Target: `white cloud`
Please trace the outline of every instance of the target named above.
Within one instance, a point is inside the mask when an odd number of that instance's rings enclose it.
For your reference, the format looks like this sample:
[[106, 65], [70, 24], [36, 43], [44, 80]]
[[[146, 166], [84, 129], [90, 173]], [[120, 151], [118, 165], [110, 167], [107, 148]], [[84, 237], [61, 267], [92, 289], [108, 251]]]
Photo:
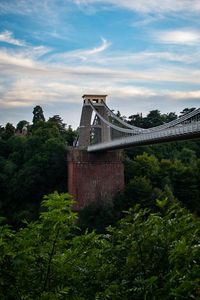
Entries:
[[34, 63], [31, 59], [26, 57], [24, 52], [21, 52], [17, 53], [13, 51], [0, 50], [0, 64], [2, 64], [2, 68], [1, 66], [2, 72], [4, 67], [10, 65], [16, 66], [32, 68], [34, 64]]
[[[118, 62], [118, 69], [112, 61], [108, 65], [109, 59], [107, 61], [107, 67], [105, 63], [98, 67], [96, 64], [90, 66], [86, 64], [81, 66], [76, 66], [70, 65], [69, 61], [62, 62], [62, 59], [56, 64], [43, 61], [44, 62], [39, 61], [33, 56], [31, 51], [27, 53], [23, 51], [16, 53], [12, 51], [1, 50], [0, 53], [0, 62], [1, 66], [0, 73], [1, 77], [8, 76], [15, 76], [18, 78], [28, 76], [36, 77], [42, 79], [52, 80], [52, 78], [56, 78], [60, 80], [66, 79], [70, 82], [76, 81], [78, 83], [90, 85], [100, 82], [105, 86], [109, 82], [118, 82], [119, 84], [129, 82], [162, 82], [175, 82], [200, 83], [200, 70], [187, 67], [187, 68], [183, 66], [178, 68], [173, 66], [169, 66], [160, 63], [149, 65], [149, 68], [145, 67], [142, 63], [138, 64], [137, 70], [134, 70], [134, 64], [131, 70], [126, 68], [120, 69], [120, 66], [131, 64], [131, 59], [133, 61], [140, 59], [142, 62], [145, 58], [147, 62], [151, 59], [157, 60], [160, 55], [160, 59], [164, 58], [166, 62], [171, 59], [175, 59], [171, 53], [139, 53], [135, 56], [131, 57], [125, 55], [121, 57], [121, 65], [120, 64], [120, 60], [118, 56], [115, 57], [115, 63]], [[183, 56], [182, 59], [186, 59]]]
[[200, 63], [199, 50], [195, 51], [193, 50], [191, 54], [190, 51], [181, 53], [173, 52], [174, 51], [169, 52], [165, 51], [154, 51], [156, 52], [150, 51], [132, 52], [122, 52], [118, 51], [114, 52], [110, 52], [108, 56], [100, 56], [92, 58], [92, 57], [89, 58], [90, 62], [103, 66], [107, 66], [113, 67], [117, 65], [119, 70], [120, 67], [125, 68], [128, 66], [138, 66], [138, 65], [147, 67], [152, 64], [157, 65], [162, 63], [175, 62], [180, 62], [184, 64]]
[[[5, 69], [7, 65], [8, 66], [12, 66], [15, 67], [36, 69], [41, 68], [42, 64], [39, 65], [37, 62], [37, 59], [52, 50], [47, 47], [43, 46], [31, 47], [33, 46], [28, 46], [22, 49], [17, 51], [14, 49], [8, 49], [4, 48], [0, 49], [0, 63], [2, 66], [2, 72], [4, 67]], [[10, 69], [10, 70], [12, 74], [12, 69]]]
[[0, 42], [3, 42], [19, 46], [25, 46], [25, 42], [23, 41], [18, 40], [13, 38], [13, 33], [7, 30], [3, 31], [5, 32], [0, 33]]
[[108, 48], [108, 45], [109, 47], [110, 43], [108, 43], [106, 39], [102, 38], [101, 37], [102, 43], [102, 45], [98, 47], [96, 47], [90, 50], [85, 51], [86, 54], [89, 55], [99, 53], [103, 51]]
[[200, 99], [200, 90], [195, 90], [197, 91], [190, 91], [186, 92], [180, 91], [174, 91], [173, 94], [170, 90], [167, 94], [172, 98], [177, 99]]
[[143, 19], [139, 21], [135, 21], [131, 23], [133, 24], [130, 24], [134, 27], [139, 27], [148, 25], [150, 23], [155, 22], [164, 18], [163, 17], [161, 14], [157, 14], [154, 16], [147, 16]]
[[[139, 87], [134, 85], [130, 85], [126, 84], [120, 87], [117, 83], [110, 81], [107, 85], [95, 82], [95, 86], [85, 82], [85, 83], [80, 82], [77, 86], [76, 82], [70, 84], [66, 82], [58, 80], [44, 80], [42, 81], [37, 78], [33, 79], [23, 78], [24, 79], [18, 80], [11, 85], [8, 90], [0, 91], [1, 95], [1, 107], [32, 107], [38, 103], [42, 105], [48, 105], [59, 103], [82, 103], [81, 96], [85, 93], [106, 93], [112, 101], [116, 101], [116, 106], [120, 104], [121, 109], [123, 110], [123, 106], [122, 102], [127, 101], [137, 101], [136, 107], [140, 107], [143, 103], [147, 105], [147, 101], [153, 99], [166, 99], [162, 105], [167, 107], [167, 103], [171, 102], [172, 100], [199, 99], [200, 95], [200, 91], [187, 91], [189, 92], [175, 91], [176, 92], [162, 90], [158, 91], [144, 86]], [[151, 102], [151, 105], [156, 105]]]
[[[123, 8], [134, 11], [144, 14], [159, 14], [176, 13], [183, 12], [187, 15], [192, 13], [198, 15], [200, 12], [200, 4], [199, 0], [141, 0], [137, 1], [133, 0], [63, 0], [62, 3], [62, 10], [66, 12], [71, 10], [74, 3], [80, 8], [87, 13], [94, 13], [99, 7], [94, 7], [101, 4], [103, 9], [110, 7], [110, 8], [117, 7]], [[43, 18], [47, 14], [51, 16], [49, 24], [53, 22], [59, 22], [59, 18], [57, 14], [57, 10], [59, 10], [58, 1], [56, 0], [37, 1], [33, 0], [23, 1], [25, 0], [15, 0], [11, 1], [3, 0], [0, 3], [0, 14], [6, 14], [11, 13], [23, 15], [33, 15], [37, 14], [38, 17]]]
[[44, 46], [41, 45], [41, 46], [32, 47], [32, 46], [27, 47], [26, 51], [27, 55], [35, 58], [38, 58], [44, 55], [45, 54], [49, 53], [52, 50], [48, 47]]
[[200, 42], [200, 33], [192, 31], [182, 30], [174, 30], [172, 31], [161, 31], [156, 33], [157, 37], [157, 40], [163, 43], [180, 44], [185, 44], [192, 45]]
[[199, 13], [200, 11], [200, 4], [199, 0], [164, 0], [166, 1], [160, 0], [142, 0], [138, 1], [128, 0], [87, 0], [82, 1], [78, 0], [74, 0], [75, 3], [80, 6], [82, 5], [85, 6], [89, 4], [111, 4], [114, 6], [121, 7], [134, 11], [147, 14], [148, 13], [175, 13], [179, 12], [194, 13]]
[[105, 38], [101, 38], [103, 44], [98, 47], [95, 47], [91, 49], [82, 49], [71, 51], [64, 53], [52, 55], [50, 58], [51, 62], [53, 60], [60, 61], [67, 60], [71, 61], [79, 59], [80, 60], [84, 61], [91, 60], [95, 57], [96, 60], [96, 55], [99, 54], [107, 49], [110, 45], [110, 44]]

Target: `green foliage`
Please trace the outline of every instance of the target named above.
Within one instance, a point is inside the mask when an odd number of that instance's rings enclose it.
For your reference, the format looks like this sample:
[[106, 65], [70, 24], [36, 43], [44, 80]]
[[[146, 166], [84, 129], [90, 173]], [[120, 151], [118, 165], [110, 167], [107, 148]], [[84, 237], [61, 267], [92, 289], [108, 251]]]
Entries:
[[1, 254], [0, 264], [3, 271], [0, 282], [0, 299], [38, 299], [38, 297], [44, 299], [51, 287], [59, 284], [59, 278], [55, 275], [59, 275], [55, 271], [55, 266], [62, 256], [69, 242], [67, 241], [73, 237], [74, 224], [76, 219], [76, 214], [72, 213], [69, 207], [72, 203], [71, 197], [67, 194], [59, 194], [56, 192], [45, 197], [41, 206], [48, 210], [40, 214], [40, 221], [28, 224], [24, 229], [20, 229], [17, 233], [13, 232], [7, 227], [2, 227], [0, 244]]
[[67, 165], [66, 144], [72, 145], [77, 133], [69, 126], [67, 130], [62, 120], [58, 115], [53, 116], [48, 122], [45, 122], [42, 107], [36, 106], [33, 111], [33, 125], [29, 125], [26, 120], [19, 121], [17, 125], [17, 130], [21, 131], [24, 126], [28, 126], [28, 136], [14, 136], [15, 129], [9, 122], [5, 128], [1, 127], [0, 150], [0, 185], [1, 189], [0, 210], [0, 214], [5, 216], [9, 223], [13, 225], [17, 228], [21, 223], [24, 218], [29, 220], [37, 218], [40, 210], [40, 203], [42, 196], [56, 190], [63, 192], [67, 192]]
[[193, 108], [188, 108], [182, 109], [184, 110], [180, 112], [180, 116], [182, 116], [195, 110], [194, 106]]
[[148, 128], [157, 126], [162, 125], [165, 121], [164, 116], [161, 115], [160, 111], [156, 110], [151, 110], [153, 111], [150, 111], [146, 118], [146, 127]]
[[153, 155], [148, 155], [147, 153], [143, 153], [143, 155], [140, 155], [136, 156], [133, 162], [134, 166], [134, 175], [137, 176], [145, 176], [148, 178], [153, 180], [154, 176], [158, 173], [159, 169], [158, 159]]
[[116, 224], [117, 219], [115, 215], [115, 208], [112, 206], [98, 205], [98, 206], [94, 204], [90, 204], [83, 209], [79, 212], [78, 226], [81, 228], [82, 232], [84, 232], [88, 229], [90, 233], [94, 230], [98, 233], [104, 233], [107, 226]]
[[18, 227], [24, 218], [29, 219], [34, 219], [38, 217], [40, 202], [43, 195], [51, 192], [56, 189], [60, 192], [67, 192], [67, 172], [66, 147], [57, 127], [54, 123], [46, 123], [42, 121], [38, 121], [33, 130], [33, 135], [21, 137], [22, 136], [12, 136], [6, 141], [0, 139], [1, 151], [0, 161], [2, 166], [0, 173], [1, 198], [0, 207], [1, 215], [4, 215], [9, 221], [9, 223]]
[[125, 201], [126, 205], [127, 206], [122, 209], [127, 209], [134, 206], [138, 203], [143, 207], [152, 207], [154, 202], [153, 195], [153, 187], [150, 181], [150, 180], [145, 177], [140, 177], [134, 176], [134, 177], [125, 188], [123, 197]]
[[2, 139], [7, 140], [12, 136], [15, 134], [15, 128], [11, 123], [7, 123], [5, 127], [5, 129], [2, 134], [2, 136], [1, 134]]
[[17, 232], [13, 231], [7, 226], [1, 226], [0, 231], [0, 266], [1, 270], [0, 277], [0, 296], [1, 300], [14, 299], [92, 299], [161, 299], [165, 300], [178, 299], [199, 299], [200, 295], [199, 282], [200, 246], [200, 221], [193, 215], [181, 207], [177, 201], [168, 202], [166, 198], [162, 200], [157, 200], [159, 212], [153, 213], [146, 209], [139, 209], [138, 206], [128, 211], [117, 227], [108, 227], [106, 234], [96, 234], [94, 231], [90, 233], [78, 234], [78, 229], [75, 225], [78, 216], [70, 211], [71, 199], [68, 194], [59, 194], [55, 192], [45, 198], [41, 206], [46, 210], [41, 213], [40, 218], [37, 222], [28, 223], [25, 227]]
[[161, 114], [160, 111], [156, 110], [153, 110], [149, 112], [146, 117], [143, 117], [142, 114], [138, 114], [129, 116], [129, 120], [128, 123], [130, 123], [132, 125], [143, 128], [149, 128], [153, 127], [158, 126], [176, 119], [177, 117], [177, 115], [173, 112], [172, 112], [168, 114]]
[[7, 158], [9, 153], [9, 148], [8, 150], [7, 142], [1, 139], [0, 140], [0, 156], [5, 157], [3, 158]]
[[66, 124], [64, 123], [63, 122], [62, 118], [58, 115], [54, 115], [53, 117], [49, 118], [48, 122], [54, 122], [58, 128], [61, 135], [65, 134], [65, 130]]
[[178, 157], [185, 166], [195, 165], [194, 164], [195, 162], [197, 157], [196, 156], [195, 151], [192, 150], [187, 148], [183, 148], [178, 156]]
[[43, 142], [50, 138], [58, 138], [60, 135], [59, 131], [55, 123], [54, 122], [50, 122], [38, 121], [34, 126], [32, 130], [32, 134], [41, 138]]
[[5, 129], [1, 124], [0, 126], [0, 137], [2, 137], [2, 135]]
[[[200, 214], [200, 178], [199, 159], [197, 159], [194, 151], [187, 148], [183, 148], [180, 153], [179, 157], [180, 159], [171, 160], [167, 159], [162, 159], [159, 161], [155, 156], [144, 153], [142, 155], [138, 155], [132, 160], [128, 157], [126, 158], [125, 163], [125, 178], [129, 187], [129, 181], [133, 183], [135, 177], [144, 177], [149, 180], [155, 192], [155, 188], [162, 189], [167, 185], [171, 190], [176, 198], [177, 198], [188, 208]], [[139, 194], [137, 199], [138, 203], [143, 201], [142, 187], [140, 190], [139, 186], [137, 190], [129, 196]], [[125, 204], [124, 201], [123, 194], [121, 202]], [[130, 204], [130, 201], [127, 202]], [[149, 191], [149, 195], [151, 194]]]
[[29, 122], [25, 120], [20, 120], [22, 121], [19, 121], [16, 127], [16, 130], [19, 130], [21, 133], [23, 128], [28, 126], [29, 124]]
[[33, 112], [33, 118], [32, 122], [33, 120], [33, 125], [35, 125], [38, 121], [42, 121], [44, 122], [45, 120], [42, 108], [42, 107], [38, 105], [34, 107]]
[[126, 185], [124, 190], [116, 196], [111, 207], [97, 206], [92, 205], [83, 209], [80, 213], [79, 226], [84, 230], [88, 227], [90, 231], [94, 229], [101, 233], [105, 231], [105, 226], [115, 224], [122, 216], [122, 211], [139, 204], [143, 208], [148, 208], [155, 212], [157, 211], [155, 200], [155, 198], [163, 202], [167, 197], [171, 202], [175, 199], [179, 199], [185, 207], [189, 208], [192, 212], [196, 212], [200, 216], [200, 160], [196, 159], [195, 152], [192, 150], [183, 148], [180, 153], [184, 153], [180, 156], [181, 160], [175, 159], [176, 160], [163, 159], [159, 160], [153, 155], [149, 155], [145, 153], [138, 155], [132, 160], [127, 156], [125, 160], [125, 175]]
[[54, 123], [57, 127], [63, 139], [63, 141], [65, 141], [67, 145], [72, 146], [73, 146], [73, 144], [76, 139], [77, 135], [77, 131], [74, 131], [71, 126], [70, 124], [66, 130], [66, 124], [64, 123], [63, 122], [62, 118], [58, 115], [54, 115], [53, 117], [49, 118], [48, 122]]
[[72, 146], [73, 146], [73, 144], [77, 137], [77, 131], [73, 130], [70, 125], [69, 125], [65, 133], [64, 137], [67, 144], [67, 145]]

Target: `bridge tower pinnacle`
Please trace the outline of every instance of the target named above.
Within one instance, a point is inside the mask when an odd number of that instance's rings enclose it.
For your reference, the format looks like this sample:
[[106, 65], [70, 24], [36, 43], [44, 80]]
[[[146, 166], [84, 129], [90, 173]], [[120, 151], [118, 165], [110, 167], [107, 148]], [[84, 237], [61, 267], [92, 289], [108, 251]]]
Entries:
[[80, 122], [79, 133], [78, 146], [87, 148], [90, 144], [91, 134], [91, 130], [95, 128], [98, 141], [99, 142], [108, 142], [110, 139], [110, 128], [96, 116], [94, 121], [92, 125], [91, 123], [92, 119], [92, 113], [93, 111], [90, 102], [101, 115], [105, 120], [108, 120], [108, 115], [105, 108], [102, 102], [106, 103], [106, 99], [107, 95], [92, 95], [86, 94], [82, 96], [83, 100], [83, 104], [81, 118]]

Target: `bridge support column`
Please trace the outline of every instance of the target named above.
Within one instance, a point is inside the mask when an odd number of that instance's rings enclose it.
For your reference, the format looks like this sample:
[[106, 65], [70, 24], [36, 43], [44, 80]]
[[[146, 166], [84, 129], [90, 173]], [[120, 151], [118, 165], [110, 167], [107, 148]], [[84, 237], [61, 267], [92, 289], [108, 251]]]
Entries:
[[68, 150], [68, 189], [69, 193], [73, 196], [77, 203], [73, 205], [72, 209], [76, 211], [80, 210], [91, 203], [94, 203], [98, 205], [103, 203], [104, 201], [112, 199], [117, 192], [123, 189], [124, 185], [124, 177], [123, 150], [117, 150], [113, 151], [98, 153], [88, 153], [86, 149], [81, 149], [81, 147], [75, 147], [77, 148], [70, 147]]

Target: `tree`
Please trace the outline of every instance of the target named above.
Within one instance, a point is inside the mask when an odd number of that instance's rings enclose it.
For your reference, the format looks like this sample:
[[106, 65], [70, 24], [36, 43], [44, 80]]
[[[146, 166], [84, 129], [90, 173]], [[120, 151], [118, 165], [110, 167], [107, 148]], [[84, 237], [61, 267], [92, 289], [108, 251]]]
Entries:
[[33, 114], [33, 125], [34, 125], [39, 121], [45, 121], [44, 114], [43, 116], [43, 111], [41, 106], [37, 105], [38, 106], [34, 107]]
[[133, 163], [133, 164], [134, 176], [141, 176], [141, 177], [145, 176], [149, 179], [154, 183], [154, 182], [158, 175], [159, 169], [160, 169], [158, 159], [153, 155], [148, 155], [147, 153], [143, 153], [143, 155], [137, 155], [134, 160]]
[[66, 125], [67, 124], [63, 123], [63, 119], [58, 115], [54, 115], [53, 117], [49, 118], [48, 122], [54, 122], [58, 128], [61, 135], [65, 134], [66, 130], [65, 129]]
[[149, 128], [161, 125], [164, 123], [164, 118], [162, 114], [161, 114], [159, 110], [153, 110], [149, 112], [147, 116], [145, 121], [146, 123], [146, 128]]
[[[39, 295], [44, 299], [51, 299], [48, 297], [42, 297], [51, 290], [53, 286], [55, 287], [54, 281], [56, 278], [56, 286], [58, 283], [57, 271], [55, 269], [55, 264], [58, 257], [65, 249], [67, 245], [66, 240], [72, 237], [72, 232], [76, 218], [76, 214], [70, 211], [70, 206], [73, 202], [71, 198], [68, 194], [59, 194], [56, 192], [48, 196], [45, 196], [42, 205], [46, 211], [42, 212], [40, 216], [40, 221], [28, 224], [26, 228], [22, 229], [17, 233], [12, 232], [6, 227], [1, 227], [1, 239], [0, 243], [1, 247], [0, 265], [2, 271], [0, 277], [0, 299], [23, 299], [28, 297], [28, 299], [36, 299]], [[11, 241], [6, 244], [7, 237]]]
[[20, 130], [18, 131], [22, 132], [23, 127], [27, 127], [29, 124], [29, 122], [25, 120], [20, 120], [22, 121], [19, 121], [16, 127], [16, 130]]
[[1, 138], [3, 133], [5, 130], [5, 128], [4, 127], [0, 125], [0, 138]]
[[142, 112], [141, 114], [137, 114], [129, 116], [128, 120], [129, 119], [128, 123], [135, 126], [143, 128], [144, 126], [144, 118], [142, 116]]
[[142, 208], [146, 208], [148, 207], [152, 208], [155, 202], [154, 196], [153, 193], [153, 187], [150, 181], [150, 180], [145, 177], [139, 177], [135, 176], [127, 185], [125, 188], [123, 198], [124, 204], [127, 206], [122, 208], [125, 209], [130, 209], [128, 208], [133, 207], [137, 204], [140, 204]]
[[60, 133], [58, 129], [58, 128], [54, 122], [44, 122], [40, 120], [34, 126], [32, 130], [33, 137], [34, 136], [38, 136], [44, 141], [45, 141], [50, 138], [55, 138], [60, 137]]
[[148, 209], [141, 209], [137, 206], [133, 209], [128, 210], [125, 217], [120, 221], [117, 227], [108, 226], [106, 234], [98, 234], [94, 232], [81, 234], [76, 226], [77, 218], [76, 214], [71, 211], [70, 207], [72, 203], [71, 198], [68, 194], [55, 193], [48, 195], [42, 203], [43, 210], [38, 221], [25, 224], [23, 228], [15, 232], [7, 226], [0, 226], [0, 296], [1, 300], [14, 299], [86, 299], [90, 300], [97, 299], [132, 299], [136, 300], [145, 299], [161, 299], [165, 300], [178, 299], [199, 299], [200, 294], [199, 283], [199, 270], [200, 258], [199, 254], [200, 236], [200, 220], [186, 210], [182, 208], [178, 202], [174, 200], [170, 203], [167, 198], [156, 200], [159, 212], [153, 213]]
[[178, 116], [177, 116], [175, 112], [171, 112], [163, 115], [164, 121], [164, 123], [167, 123], [172, 121], [176, 119], [177, 119]]
[[15, 128], [11, 123], [7, 123], [5, 127], [5, 129], [3, 133], [2, 132], [2, 137], [4, 140], [8, 140], [9, 138], [15, 134]]
[[73, 146], [73, 144], [77, 137], [77, 131], [73, 130], [71, 126], [69, 124], [68, 128], [65, 133], [65, 140], [67, 143], [67, 145], [72, 146]]
[[192, 150], [187, 148], [183, 148], [179, 154], [178, 157], [182, 162], [185, 166], [195, 165], [194, 164], [197, 158], [195, 153], [196, 152]]
[[179, 117], [183, 116], [195, 110], [197, 108], [192, 107], [194, 108], [188, 108], [182, 109], [184, 110], [180, 112], [180, 116]]

